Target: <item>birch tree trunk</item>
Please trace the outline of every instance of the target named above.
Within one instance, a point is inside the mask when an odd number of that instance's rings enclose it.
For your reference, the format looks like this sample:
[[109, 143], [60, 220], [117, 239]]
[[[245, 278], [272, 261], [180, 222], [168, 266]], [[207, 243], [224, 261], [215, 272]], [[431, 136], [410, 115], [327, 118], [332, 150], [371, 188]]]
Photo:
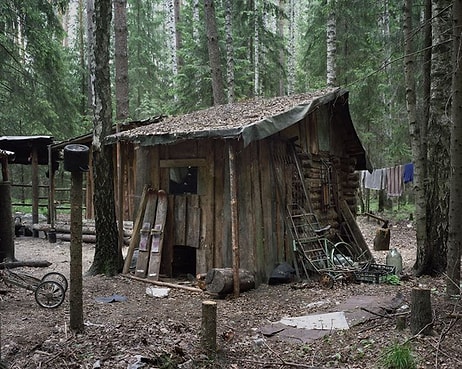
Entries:
[[234, 84], [235, 84], [234, 75], [234, 55], [233, 38], [232, 31], [233, 33], [232, 12], [232, 0], [225, 0], [225, 23], [226, 39], [227, 71], [227, 103], [233, 103], [235, 99]]
[[289, 56], [287, 66], [288, 70], [287, 93], [289, 95], [293, 94], [295, 87], [295, 76], [296, 52], [296, 16], [296, 4], [295, 0], [289, 0], [289, 38], [288, 42]]
[[175, 44], [176, 56], [177, 60], [176, 61], [178, 70], [181, 68], [182, 62], [179, 51], [181, 49], [182, 41], [180, 29], [179, 25], [180, 23], [181, 15], [181, 0], [174, 0], [173, 3], [173, 14], [175, 31], [174, 36], [175, 34]]
[[327, 30], [326, 34], [327, 52], [326, 70], [327, 82], [327, 87], [337, 87], [336, 64], [336, 55], [337, 51], [336, 44], [336, 23], [335, 4], [335, 0], [328, 0], [327, 3], [328, 10], [329, 12], [327, 22]]
[[197, 43], [197, 39], [198, 41], [200, 36], [198, 27], [200, 22], [200, 7], [199, 0], [193, 0], [193, 13], [192, 17], [193, 21], [193, 38]]
[[[284, 19], [282, 10], [284, 10], [286, 6], [286, 0], [279, 0], [279, 7], [281, 10], [280, 14], [278, 15], [277, 22], [277, 30], [278, 34], [281, 39], [284, 39]], [[284, 74], [280, 73], [282, 74], [279, 77], [279, 95], [282, 96], [285, 94], [285, 78]], [[286, 60], [284, 52], [284, 50], [280, 50], [279, 53], [279, 62], [281, 66], [283, 69], [286, 64]]]
[[204, 0], [204, 5], [206, 26], [208, 53], [211, 72], [213, 99], [213, 105], [221, 105], [225, 103], [225, 99], [222, 72], [220, 58], [220, 53], [218, 41], [218, 34], [215, 15], [214, 0]]
[[112, 146], [103, 145], [104, 138], [111, 133], [112, 123], [111, 89], [110, 84], [110, 67], [109, 63], [112, 8], [112, 0], [97, 0], [95, 4], [94, 55], [94, 65], [92, 69], [95, 73], [94, 78], [94, 127], [92, 149], [94, 188], [94, 199], [96, 238], [95, 252], [93, 263], [88, 272], [93, 275], [99, 274], [114, 275], [121, 271], [123, 264], [123, 258], [118, 246], [114, 198], [114, 183]]
[[419, 276], [424, 274], [431, 275], [440, 274], [446, 270], [446, 260], [448, 229], [449, 179], [450, 159], [449, 155], [450, 131], [449, 95], [447, 86], [451, 84], [450, 78], [451, 74], [449, 70], [451, 61], [450, 47], [451, 33], [447, 31], [451, 29], [449, 5], [451, 0], [433, 0], [432, 14], [433, 22], [431, 79], [430, 110], [427, 139], [428, 150], [427, 157], [428, 171], [427, 175], [426, 210], [426, 236], [427, 242], [423, 245], [417, 245], [416, 274]]
[[452, 121], [451, 144], [451, 169], [450, 192], [449, 215], [449, 230], [447, 262], [447, 292], [448, 296], [456, 296], [460, 295], [461, 244], [462, 240], [462, 224], [461, 220], [462, 208], [462, 71], [460, 65], [461, 61], [461, 57], [460, 53], [462, 44], [461, 32], [462, 28], [462, 0], [454, 0], [453, 5], [453, 37], [452, 64], [453, 68], [452, 87], [452, 108], [451, 115]]
[[[115, 76], [116, 115], [117, 129], [118, 132], [120, 123], [129, 117], [129, 90], [128, 67], [128, 38], [127, 15], [127, 0], [114, 0], [114, 22]], [[122, 250], [123, 244], [123, 218], [124, 208], [123, 185], [123, 174], [121, 149], [121, 145], [119, 141], [116, 146], [117, 188], [117, 205], [118, 237], [119, 249]]]
[[80, 111], [83, 116], [87, 115], [90, 105], [87, 104], [86, 95], [88, 95], [87, 84], [88, 86], [87, 73], [84, 72], [88, 69], [85, 59], [85, 45], [84, 38], [85, 32], [84, 11], [85, 7], [84, 4], [84, 0], [78, 0], [78, 40], [79, 58], [79, 62], [81, 70], [80, 92], [82, 97], [80, 101]]
[[259, 57], [260, 53], [259, 46], [260, 42], [259, 31], [259, 21], [258, 23], [259, 15], [259, 5], [258, 7], [259, 0], [254, 0], [254, 51], [253, 49], [254, 55], [254, 96], [259, 96], [261, 91], [260, 84]]
[[[177, 30], [175, 20], [175, 0], [167, 0], [166, 6], [167, 8], [167, 27], [169, 31], [170, 35], [169, 45], [170, 53], [171, 66], [173, 75], [173, 82], [178, 74], [178, 70], [179, 68], [178, 63], [177, 46], [176, 48], [177, 42]], [[176, 101], [178, 97], [175, 92], [174, 99]]]
[[94, 28], [95, 22], [94, 15], [94, 0], [86, 0], [86, 7], [87, 29], [87, 47], [88, 67], [89, 71], [88, 76], [88, 84], [87, 82], [88, 91], [87, 95], [88, 99], [87, 103], [88, 105], [88, 109], [91, 113], [93, 111], [94, 89], [94, 81], [95, 73], [94, 66], [95, 68], [94, 55], [94, 42], [95, 44], [94, 35]]

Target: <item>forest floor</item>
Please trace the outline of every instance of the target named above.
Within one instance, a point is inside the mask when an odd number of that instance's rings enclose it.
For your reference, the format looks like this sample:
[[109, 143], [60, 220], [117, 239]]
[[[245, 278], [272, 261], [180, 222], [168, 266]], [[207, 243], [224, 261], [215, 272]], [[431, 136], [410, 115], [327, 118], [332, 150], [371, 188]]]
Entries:
[[[69, 297], [56, 309], [41, 309], [35, 302], [33, 293], [16, 287], [7, 288], [1, 283], [0, 288], [4, 293], [0, 295], [1, 327], [0, 335], [1, 359], [7, 362], [10, 368], [127, 368], [230, 368], [234, 369], [259, 368], [381, 368], [387, 352], [398, 353], [399, 344], [407, 343], [416, 363], [416, 368], [462, 368], [462, 348], [460, 344], [462, 336], [461, 308], [459, 302], [446, 299], [444, 278], [412, 278], [412, 267], [415, 257], [415, 232], [410, 222], [398, 222], [391, 227], [391, 247], [397, 247], [403, 257], [405, 279], [399, 285], [360, 283], [343, 284], [335, 282], [333, 289], [324, 289], [316, 282], [274, 285], [262, 285], [235, 298], [217, 299], [217, 352], [214, 359], [203, 352], [200, 338], [202, 302], [213, 298], [205, 293], [171, 288], [167, 297], [158, 298], [147, 295], [148, 284], [125, 277], [85, 276], [83, 282], [84, 320], [85, 328], [83, 333], [76, 334], [69, 329]], [[60, 241], [52, 243], [40, 238], [20, 237], [15, 240], [17, 260], [47, 260], [53, 264], [48, 268], [20, 268], [25, 272], [39, 277], [50, 271], [57, 271], [69, 276], [69, 243]], [[409, 310], [411, 289], [418, 286], [431, 289], [431, 300], [434, 319], [432, 335], [412, 335], [409, 328]], [[328, 313], [344, 314], [348, 323], [347, 329], [335, 329], [328, 323], [319, 330], [281, 326], [281, 319]], [[358, 222], [370, 247], [378, 225], [361, 217]], [[83, 270], [87, 271], [93, 259], [94, 245], [83, 244]], [[99, 297], [123, 296], [127, 300], [109, 303], [98, 302]], [[373, 251], [377, 263], [384, 264], [387, 251]], [[397, 329], [397, 320], [406, 322], [404, 329]], [[321, 322], [327, 315], [315, 318]]]

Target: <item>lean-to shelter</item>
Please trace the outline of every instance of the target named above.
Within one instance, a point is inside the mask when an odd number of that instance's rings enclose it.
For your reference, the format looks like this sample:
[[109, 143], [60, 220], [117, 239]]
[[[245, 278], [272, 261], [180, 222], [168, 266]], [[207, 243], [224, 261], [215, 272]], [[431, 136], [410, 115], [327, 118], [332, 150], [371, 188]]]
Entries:
[[[233, 267], [233, 250], [237, 249], [241, 267], [253, 273], [257, 282], [267, 282], [271, 272], [280, 261], [293, 262], [293, 237], [291, 233], [288, 218], [295, 207], [314, 213], [321, 225], [329, 225], [348, 242], [356, 243], [367, 257], [370, 253], [354, 221], [357, 206], [356, 193], [359, 186], [359, 177], [355, 170], [370, 169], [365, 151], [354, 128], [348, 108], [348, 91], [339, 89], [268, 99], [255, 99], [228, 105], [218, 106], [184, 115], [165, 118], [153, 123], [107, 136], [107, 144], [118, 144], [132, 149], [127, 157], [121, 156], [124, 169], [129, 167], [134, 179], [126, 192], [129, 197], [138, 198], [145, 184], [168, 192], [168, 210], [161, 267], [161, 273], [169, 276], [204, 273], [212, 268]], [[237, 211], [236, 217], [232, 211], [233, 206]]]

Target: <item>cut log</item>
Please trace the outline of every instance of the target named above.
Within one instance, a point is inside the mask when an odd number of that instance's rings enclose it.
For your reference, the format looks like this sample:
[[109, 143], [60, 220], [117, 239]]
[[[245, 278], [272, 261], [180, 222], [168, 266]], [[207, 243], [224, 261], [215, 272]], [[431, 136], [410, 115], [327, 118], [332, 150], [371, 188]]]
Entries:
[[390, 240], [390, 236], [391, 236], [390, 232], [390, 228], [378, 228], [373, 242], [374, 246], [374, 250], [377, 251], [389, 250]]
[[[206, 290], [211, 293], [221, 294], [228, 294], [233, 292], [233, 286], [234, 281], [232, 268], [214, 268], [207, 273], [205, 280], [206, 286]], [[239, 290], [242, 292], [255, 288], [255, 280], [253, 275], [248, 271], [243, 269], [239, 269]]]
[[432, 331], [432, 317], [431, 298], [430, 289], [418, 288], [413, 288], [411, 292], [411, 306], [410, 325], [410, 329], [412, 334], [418, 334], [429, 335]]
[[53, 264], [47, 261], [16, 261], [14, 262], [4, 262], [0, 263], [0, 269], [4, 269], [6, 268], [10, 269], [20, 267], [48, 267], [52, 265]]
[[[64, 223], [57, 223], [54, 228], [57, 233], [70, 233], [70, 224]], [[48, 232], [52, 229], [51, 225], [46, 223], [37, 223], [32, 225], [32, 229], [34, 230]], [[96, 229], [94, 225], [82, 225], [82, 234], [95, 235], [96, 233]], [[124, 237], [132, 237], [132, 230], [124, 230]]]
[[[96, 235], [88, 234], [82, 234], [82, 241], [85, 243], [96, 243]], [[57, 235], [56, 233], [56, 238], [61, 240], [63, 241], [67, 241], [69, 242], [71, 238], [71, 234], [63, 233], [58, 233]], [[124, 243], [125, 245], [129, 245], [130, 241], [130, 239], [128, 238], [124, 238]]]

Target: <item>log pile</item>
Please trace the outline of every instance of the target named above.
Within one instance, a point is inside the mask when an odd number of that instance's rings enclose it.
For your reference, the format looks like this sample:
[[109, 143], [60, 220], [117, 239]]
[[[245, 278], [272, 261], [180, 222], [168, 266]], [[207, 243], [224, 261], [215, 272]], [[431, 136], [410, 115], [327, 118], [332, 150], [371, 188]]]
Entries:
[[[32, 229], [38, 231], [42, 231], [48, 234], [53, 228], [56, 233], [56, 239], [68, 242], [70, 241], [71, 234], [70, 233], [70, 224], [66, 222], [58, 222], [52, 228], [52, 224], [44, 223], [33, 224]], [[82, 241], [85, 243], [96, 243], [96, 230], [94, 222], [95, 221], [89, 220], [83, 222], [82, 229]], [[128, 245], [132, 236], [133, 224], [134, 223], [125, 221], [124, 224], [124, 244]]]

